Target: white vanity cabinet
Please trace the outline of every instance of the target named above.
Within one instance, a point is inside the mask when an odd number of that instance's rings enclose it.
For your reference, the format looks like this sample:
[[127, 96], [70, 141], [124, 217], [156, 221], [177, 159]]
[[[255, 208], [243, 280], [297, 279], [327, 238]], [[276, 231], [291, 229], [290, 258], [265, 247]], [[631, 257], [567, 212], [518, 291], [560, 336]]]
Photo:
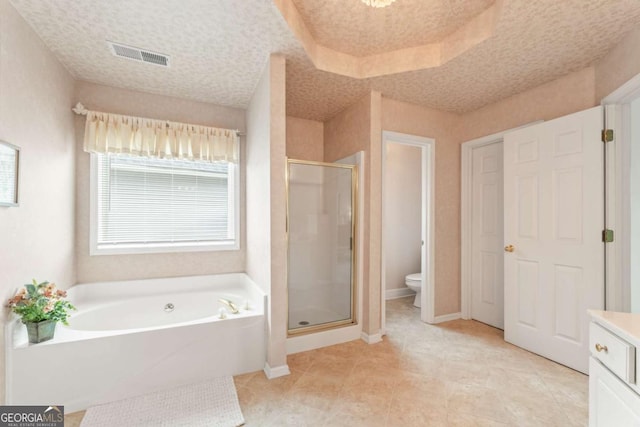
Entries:
[[637, 382], [636, 370], [640, 365], [640, 315], [636, 314], [589, 310], [592, 320], [590, 327], [590, 344], [591, 354], [589, 364], [589, 427], [640, 427], [640, 387]]

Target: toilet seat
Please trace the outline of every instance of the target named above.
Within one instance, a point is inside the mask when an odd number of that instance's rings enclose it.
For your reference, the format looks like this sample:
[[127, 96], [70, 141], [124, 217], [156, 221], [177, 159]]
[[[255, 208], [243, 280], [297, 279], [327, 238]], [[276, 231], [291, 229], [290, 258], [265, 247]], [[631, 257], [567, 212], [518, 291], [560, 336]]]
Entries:
[[406, 281], [414, 281], [418, 282], [422, 280], [422, 274], [420, 273], [413, 273], [415, 274], [410, 274], [405, 277]]

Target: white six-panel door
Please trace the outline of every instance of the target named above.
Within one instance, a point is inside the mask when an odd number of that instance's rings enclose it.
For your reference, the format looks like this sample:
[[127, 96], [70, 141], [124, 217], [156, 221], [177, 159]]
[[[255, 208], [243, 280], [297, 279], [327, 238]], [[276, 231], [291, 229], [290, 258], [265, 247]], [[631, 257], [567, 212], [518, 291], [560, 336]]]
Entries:
[[604, 247], [601, 234], [603, 227], [603, 143], [599, 140], [603, 121], [601, 106], [506, 134], [504, 142], [504, 244], [513, 246], [513, 252], [505, 252], [505, 340], [577, 370], [587, 373], [588, 367], [588, 308], [603, 308], [604, 290]]
[[504, 327], [503, 252], [503, 170], [502, 143], [497, 142], [492, 144], [474, 148], [472, 154], [472, 228], [471, 283], [471, 318], [501, 329]]

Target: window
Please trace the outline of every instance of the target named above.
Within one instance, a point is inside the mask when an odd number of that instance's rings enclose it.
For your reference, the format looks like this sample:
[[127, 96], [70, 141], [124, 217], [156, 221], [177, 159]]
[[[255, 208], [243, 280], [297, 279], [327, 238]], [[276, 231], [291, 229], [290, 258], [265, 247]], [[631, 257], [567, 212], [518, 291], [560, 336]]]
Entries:
[[238, 249], [239, 176], [237, 164], [224, 162], [214, 163], [182, 160], [150, 158], [117, 154], [101, 154], [93, 153], [92, 160], [91, 255], [109, 254], [219, 250]]

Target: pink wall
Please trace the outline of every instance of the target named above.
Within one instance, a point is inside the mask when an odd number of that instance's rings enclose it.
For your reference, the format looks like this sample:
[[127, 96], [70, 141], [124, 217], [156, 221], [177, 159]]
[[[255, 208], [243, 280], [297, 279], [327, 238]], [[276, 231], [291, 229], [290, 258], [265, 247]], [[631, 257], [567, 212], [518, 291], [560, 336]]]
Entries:
[[383, 208], [385, 219], [382, 231], [385, 243], [383, 250], [385, 262], [385, 290], [406, 290], [405, 278], [407, 274], [419, 273], [421, 269], [422, 207], [422, 151], [420, 147], [406, 145], [395, 143], [388, 143], [386, 147], [384, 163], [385, 167], [384, 188], [385, 197]]
[[268, 332], [267, 361], [269, 368], [279, 368], [280, 375], [286, 373], [287, 297], [286, 270], [286, 260], [287, 248], [285, 224], [286, 220], [285, 161], [286, 139], [285, 90], [285, 61], [282, 56], [272, 55], [256, 88], [247, 111], [247, 248], [246, 271], [269, 297], [267, 334]]
[[595, 65], [595, 94], [598, 102], [626, 82], [636, 75], [640, 73], [640, 27], [625, 36], [620, 43], [599, 61]]
[[[0, 139], [21, 147], [20, 162], [19, 207], [0, 207], [0, 298], [4, 301], [12, 295], [18, 287], [34, 279], [54, 281], [64, 289], [75, 282], [74, 238], [75, 164], [73, 114], [70, 110], [73, 104], [73, 78], [7, 1], [1, 1], [0, 9]], [[0, 323], [0, 343], [3, 349], [0, 353], [0, 404], [5, 402], [4, 333], [8, 310], [3, 310]]]
[[435, 139], [435, 297], [435, 316], [458, 312], [460, 308], [460, 150], [457, 135], [461, 122], [460, 117], [454, 114], [431, 109], [387, 98], [382, 98], [382, 130], [392, 131], [426, 137]]
[[458, 135], [460, 143], [466, 141], [516, 127], [539, 120], [548, 120], [595, 106], [600, 100], [596, 100], [595, 89], [595, 71], [593, 67], [586, 68], [569, 74], [551, 82], [547, 83], [465, 114], [462, 117], [461, 129]]
[[324, 127], [324, 160], [327, 162], [332, 162], [348, 156], [360, 151], [369, 149], [371, 135], [370, 134], [371, 108], [371, 95], [366, 95], [353, 105], [344, 110], [325, 122]]
[[[85, 118], [77, 115], [75, 119], [76, 143], [76, 190], [77, 194], [76, 211], [76, 238], [77, 278], [79, 282], [105, 281], [210, 274], [244, 271], [246, 250], [245, 191], [241, 187], [241, 249], [236, 251], [225, 251], [94, 256], [89, 256], [89, 226], [90, 156], [82, 150], [83, 145]], [[89, 109], [99, 111], [235, 129], [245, 132], [245, 111], [211, 104], [128, 90], [79, 81], [76, 85], [75, 102], [80, 101]], [[245, 182], [244, 176], [245, 168], [241, 167], [241, 183]], [[241, 160], [243, 164], [244, 144], [241, 140]]]
[[[271, 243], [271, 286], [269, 302], [270, 319], [269, 324], [268, 365], [272, 368], [286, 367], [287, 362], [286, 353], [287, 323], [288, 314], [287, 305], [287, 250], [286, 223], [286, 79], [286, 62], [283, 56], [272, 54], [269, 62], [270, 72], [270, 200], [271, 217], [270, 221]], [[271, 376], [280, 376], [284, 371], [267, 373]]]
[[286, 154], [288, 158], [300, 160], [318, 161], [321, 162], [324, 160], [324, 126], [323, 122], [316, 121], [287, 116], [286, 119]]
[[380, 196], [371, 193], [372, 189], [371, 177], [373, 172], [372, 159], [377, 158], [379, 163], [380, 154], [371, 148], [376, 146], [374, 140], [379, 137], [380, 132], [374, 130], [379, 124], [379, 114], [375, 114], [379, 107], [380, 94], [372, 92], [324, 123], [324, 161], [333, 162], [364, 150], [365, 168], [360, 173], [364, 174], [365, 187], [359, 190], [364, 192], [364, 206], [359, 207], [364, 210], [364, 224], [359, 224], [364, 237], [364, 246], [359, 253], [363, 260], [364, 270], [360, 285], [363, 293], [363, 308], [362, 319], [363, 331], [368, 334], [377, 334], [380, 327], [380, 272], [379, 255], [380, 251], [379, 238], [380, 230], [375, 225], [375, 215], [370, 214], [376, 205], [375, 198]]

